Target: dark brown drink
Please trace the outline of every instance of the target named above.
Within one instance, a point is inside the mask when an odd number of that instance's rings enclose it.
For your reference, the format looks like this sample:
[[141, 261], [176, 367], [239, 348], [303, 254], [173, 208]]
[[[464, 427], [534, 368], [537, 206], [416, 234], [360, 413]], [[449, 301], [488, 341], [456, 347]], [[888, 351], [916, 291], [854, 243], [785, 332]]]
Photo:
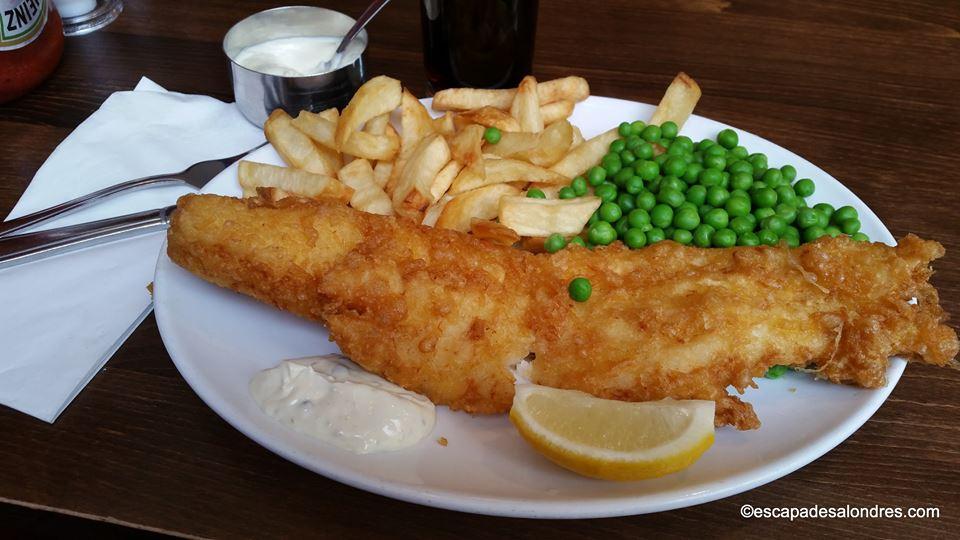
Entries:
[[517, 86], [522, 77], [531, 73], [537, 18], [538, 0], [421, 0], [421, 13], [424, 62], [430, 85], [434, 92], [452, 87], [503, 88]]

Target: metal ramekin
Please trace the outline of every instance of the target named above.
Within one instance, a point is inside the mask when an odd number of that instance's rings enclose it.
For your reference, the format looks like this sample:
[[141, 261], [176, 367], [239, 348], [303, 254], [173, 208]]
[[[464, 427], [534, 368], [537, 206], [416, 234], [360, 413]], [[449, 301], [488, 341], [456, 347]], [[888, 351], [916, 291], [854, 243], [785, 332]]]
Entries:
[[276, 38], [323, 35], [343, 36], [355, 22], [353, 18], [330, 9], [302, 6], [290, 6], [271, 9], [256, 13], [235, 24], [224, 37], [223, 49], [230, 62], [231, 77], [236, 102], [243, 115], [253, 124], [262, 127], [269, 114], [277, 108], [282, 108], [295, 117], [301, 110], [317, 111], [333, 107], [343, 108], [364, 81], [363, 53], [366, 49], [368, 38], [366, 31], [362, 31], [353, 39], [362, 43], [362, 52], [355, 62], [332, 71], [312, 76], [292, 77], [267, 74], [245, 68], [235, 61], [236, 56], [245, 47]]

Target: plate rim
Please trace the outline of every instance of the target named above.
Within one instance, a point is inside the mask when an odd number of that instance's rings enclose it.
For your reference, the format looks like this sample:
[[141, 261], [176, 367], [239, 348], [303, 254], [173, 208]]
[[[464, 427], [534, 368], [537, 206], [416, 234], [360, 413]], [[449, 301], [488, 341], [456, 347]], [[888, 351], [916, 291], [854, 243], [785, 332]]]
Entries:
[[[745, 492], [783, 477], [818, 459], [847, 439], [873, 416], [884, 403], [898, 383], [906, 366], [906, 361], [892, 356], [887, 372], [887, 385], [881, 388], [872, 389], [868, 400], [838, 426], [811, 444], [800, 446], [786, 455], [743, 472], [701, 484], [664, 499], [664, 492], [635, 496], [624, 495], [612, 498], [556, 501], [532, 500], [515, 497], [496, 497], [465, 494], [452, 490], [400, 484], [349, 470], [321, 469], [296, 450], [261, 436], [239, 414], [235, 414], [216, 392], [206, 386], [180, 347], [173, 331], [175, 315], [169, 312], [167, 303], [163, 301], [166, 278], [162, 267], [168, 265], [177, 266], [166, 256], [167, 242], [164, 238], [155, 269], [154, 282], [154, 310], [161, 339], [174, 365], [200, 400], [235, 429], [269, 451], [301, 467], [332, 480], [379, 495], [436, 508], [492, 516], [544, 519], [579, 519], [648, 514], [703, 504]], [[888, 244], [895, 241], [883, 221], [848, 187], [815, 164], [796, 153], [756, 134], [700, 115], [690, 115], [695, 118], [735, 129], [742, 134], [748, 134], [795, 157], [824, 177], [831, 179], [850, 200], [854, 201], [878, 223], [886, 238], [877, 239]], [[652, 105], [637, 101], [601, 96], [590, 96], [587, 100], [604, 101], [623, 106]], [[269, 145], [250, 154], [251, 159], [274, 150]], [[430, 99], [420, 100], [430, 106]]]

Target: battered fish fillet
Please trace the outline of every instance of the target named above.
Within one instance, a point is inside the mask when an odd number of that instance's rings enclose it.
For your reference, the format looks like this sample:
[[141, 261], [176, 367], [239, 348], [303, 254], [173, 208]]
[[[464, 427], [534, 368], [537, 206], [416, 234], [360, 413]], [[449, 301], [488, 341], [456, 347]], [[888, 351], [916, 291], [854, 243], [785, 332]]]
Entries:
[[[828, 238], [791, 250], [780, 247], [701, 249], [663, 242], [635, 252], [619, 245], [591, 250], [574, 246], [552, 255], [531, 253], [487, 243], [457, 232], [421, 227], [402, 220], [358, 212], [339, 203], [287, 199], [278, 203], [204, 195], [181, 198], [168, 235], [168, 254], [175, 262], [202, 278], [328, 326], [332, 340], [359, 365], [442, 405], [474, 413], [500, 413], [510, 410], [514, 379], [509, 367], [532, 355], [532, 381], [621, 400], [710, 399], [717, 402], [716, 424], [748, 429], [760, 426], [752, 407], [726, 391], [731, 385], [741, 393], [775, 363], [806, 367], [820, 378], [872, 388], [883, 386], [890, 355], [937, 365], [951, 363], [959, 350], [956, 332], [947, 326], [935, 289], [928, 282], [931, 261], [943, 255], [941, 244], [908, 235], [895, 247]], [[577, 304], [566, 293], [570, 279], [587, 276], [594, 286], [590, 301]]]

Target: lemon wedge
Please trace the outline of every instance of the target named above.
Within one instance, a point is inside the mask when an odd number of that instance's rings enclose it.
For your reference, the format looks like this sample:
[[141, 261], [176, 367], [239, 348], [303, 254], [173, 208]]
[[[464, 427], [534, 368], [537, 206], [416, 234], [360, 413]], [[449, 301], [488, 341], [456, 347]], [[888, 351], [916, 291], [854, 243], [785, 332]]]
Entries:
[[518, 384], [509, 417], [524, 439], [543, 455], [559, 465], [582, 475], [601, 479], [628, 481], [658, 477], [684, 469], [694, 463], [714, 442], [714, 402], [698, 400], [669, 400], [632, 403], [598, 398], [579, 391], [558, 389], [531, 384]]

